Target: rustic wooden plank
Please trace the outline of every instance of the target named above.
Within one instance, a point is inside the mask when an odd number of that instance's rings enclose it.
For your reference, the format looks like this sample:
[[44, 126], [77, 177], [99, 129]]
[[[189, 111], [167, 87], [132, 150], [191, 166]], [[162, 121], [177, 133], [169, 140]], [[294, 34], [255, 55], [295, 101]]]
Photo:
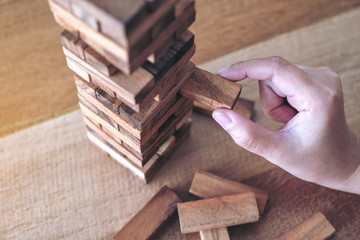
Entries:
[[193, 76], [189, 80], [183, 87], [180, 92], [183, 96], [206, 105], [212, 108], [224, 108], [233, 109], [234, 105], [239, 97], [241, 90], [241, 85], [227, 80], [219, 76], [198, 68], [196, 68]]
[[268, 193], [260, 189], [255, 188], [244, 184], [226, 179], [204, 171], [197, 171], [195, 174], [190, 187], [189, 192], [194, 195], [200, 198], [212, 198], [227, 195], [245, 193], [249, 192], [253, 192], [255, 195], [258, 207], [261, 214], [264, 212], [265, 208], [268, 198]]
[[240, 194], [230, 195], [214, 198], [183, 203], [178, 203], [178, 209], [181, 231], [183, 233], [197, 232], [204, 230], [225, 227], [238, 225], [246, 223], [255, 222], [259, 220], [259, 212], [254, 194], [253, 192]]
[[98, 88], [95, 93], [95, 98], [100, 102], [106, 107], [116, 114], [119, 114], [119, 108], [123, 103], [116, 98], [111, 96], [106, 92], [100, 88]]
[[[242, 115], [247, 118], [250, 119], [252, 118], [254, 111], [254, 102], [250, 100], [246, 99], [240, 97], [235, 104], [233, 110], [234, 111], [241, 114]], [[205, 115], [210, 117], [212, 116], [212, 112], [216, 109], [210, 108], [210, 107], [195, 101], [194, 104], [194, 112]]]
[[115, 67], [102, 56], [95, 51], [95, 50], [90, 47], [89, 47], [87, 48], [86, 48], [84, 53], [86, 62], [87, 62], [95, 68], [104, 74], [109, 77], [110, 76], [114, 74], [117, 70], [117, 68]]
[[312, 216], [308, 219], [301, 223], [296, 226], [276, 239], [279, 240], [289, 240], [304, 239], [313, 240], [322, 239], [326, 239], [332, 235], [333, 235], [336, 230], [326, 218], [323, 213], [319, 212], [317, 212]]
[[200, 231], [200, 236], [201, 240], [230, 240], [230, 237], [228, 231], [226, 227], [222, 228], [218, 228], [216, 229], [204, 230]]
[[149, 239], [156, 234], [170, 217], [176, 212], [177, 203], [181, 202], [181, 199], [170, 189], [166, 186], [164, 186], [124, 227], [114, 236], [113, 240], [134, 239]]

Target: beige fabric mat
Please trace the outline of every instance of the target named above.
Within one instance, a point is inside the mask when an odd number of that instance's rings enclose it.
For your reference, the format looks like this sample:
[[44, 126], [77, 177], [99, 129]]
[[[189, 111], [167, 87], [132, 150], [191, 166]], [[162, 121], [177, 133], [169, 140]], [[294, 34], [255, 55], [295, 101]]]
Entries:
[[[307, 216], [319, 206], [325, 211], [331, 209], [333, 216], [346, 216], [349, 220], [338, 227], [339, 232], [334, 239], [347, 239], [343, 236], [357, 236], [360, 216], [358, 210], [343, 212], [344, 206], [337, 211], [331, 204], [323, 205], [316, 203], [316, 199], [302, 195], [303, 209], [297, 208], [296, 197], [296, 190], [286, 187], [288, 183], [299, 184], [301, 192], [312, 195], [309, 190], [323, 193], [325, 198], [329, 190], [332, 198], [341, 203], [340, 197], [348, 199], [349, 207], [359, 205], [360, 197], [349, 194], [344, 194], [303, 183], [282, 172], [264, 160], [237, 147], [215, 122], [209, 118], [194, 114], [192, 132], [189, 138], [175, 153], [150, 184], [144, 185], [118, 164], [92, 146], [87, 139], [80, 111], [72, 113], [23, 131], [0, 140], [0, 239], [100, 239], [110, 236], [120, 229], [152, 196], [164, 183], [172, 188], [185, 200], [192, 199], [187, 193], [194, 172], [198, 169], [206, 170], [234, 180], [243, 180], [253, 177], [247, 182], [270, 189], [270, 200], [285, 195], [287, 199], [269, 204], [269, 209], [261, 223], [262, 229], [257, 229], [252, 225], [230, 230], [233, 239], [262, 239], [275, 237], [300, 220], [299, 216]], [[213, 71], [239, 60], [272, 55], [280, 55], [296, 63], [315, 65], [328, 65], [338, 72], [342, 78], [345, 95], [346, 112], [351, 129], [360, 134], [360, 80], [360, 9], [356, 9], [311, 26], [288, 33], [215, 60], [203, 65], [207, 69]], [[246, 81], [244, 85], [242, 96], [257, 101], [255, 121], [269, 127], [276, 126], [264, 118], [258, 100], [257, 85], [256, 81]], [[178, 223], [176, 218], [157, 239], [198, 239], [198, 234], [180, 235]], [[280, 191], [284, 185], [284, 192]], [[276, 213], [271, 209], [277, 209]]]

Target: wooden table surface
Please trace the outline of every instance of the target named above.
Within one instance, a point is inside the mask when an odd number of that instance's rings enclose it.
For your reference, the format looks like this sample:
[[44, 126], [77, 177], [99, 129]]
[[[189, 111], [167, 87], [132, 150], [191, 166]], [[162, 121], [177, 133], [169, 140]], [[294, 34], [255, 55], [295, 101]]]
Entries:
[[[0, 140], [0, 239], [100, 239], [113, 234], [125, 224], [135, 213], [162, 185], [167, 184], [185, 200], [192, 199], [187, 193], [193, 173], [200, 168], [234, 180], [242, 181], [269, 191], [270, 197], [267, 211], [259, 223], [230, 228], [231, 239], [271, 239], [317, 211], [323, 211], [338, 231], [332, 239], [357, 239], [360, 235], [360, 196], [331, 190], [298, 180], [262, 159], [235, 146], [230, 139], [211, 119], [193, 114], [194, 123], [190, 140], [183, 144], [152, 182], [147, 185], [142, 185], [120, 166], [90, 145], [86, 138], [78, 106], [71, 73], [66, 67], [58, 36], [61, 30], [55, 23], [45, 0], [0, 0], [0, 136], [5, 136], [31, 126], [33, 127]], [[255, 57], [281, 55], [297, 63], [315, 65], [328, 65], [340, 74], [343, 81], [346, 115], [351, 129], [360, 135], [360, 83], [359, 79], [360, 71], [360, 1], [303, 0], [285, 1], [247, 0], [238, 1], [228, 0], [197, 0], [197, 20], [192, 29], [196, 36], [197, 52], [193, 60], [208, 70], [213, 71], [239, 60]], [[257, 83], [248, 81], [244, 83], [243, 97], [256, 101], [256, 114], [255, 121], [269, 127], [276, 127], [262, 115], [257, 95]], [[174, 220], [158, 238], [163, 239], [199, 239], [197, 234], [183, 235], [179, 233], [178, 221]]]

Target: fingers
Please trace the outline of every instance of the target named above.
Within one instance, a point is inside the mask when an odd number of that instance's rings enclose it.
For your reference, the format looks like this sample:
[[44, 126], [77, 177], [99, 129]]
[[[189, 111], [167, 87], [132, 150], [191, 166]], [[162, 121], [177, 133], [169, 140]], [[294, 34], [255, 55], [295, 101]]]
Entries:
[[233, 81], [239, 81], [249, 77], [249, 78], [263, 81], [267, 80], [271, 81], [274, 92], [281, 97], [286, 97], [290, 104], [298, 111], [307, 110], [311, 104], [308, 99], [311, 93], [312, 85], [307, 73], [295, 65], [290, 63], [281, 57], [271, 57], [267, 58], [262, 58], [239, 62], [227, 68], [218, 71], [218, 74], [223, 77]]
[[260, 98], [262, 105], [263, 110], [266, 116], [272, 120], [279, 122], [286, 123], [291, 119], [297, 114], [297, 111], [293, 108], [287, 103], [286, 98], [280, 96], [280, 94], [275, 93], [275, 92], [273, 88], [275, 88], [270, 86], [272, 82], [266, 81], [259, 81], [259, 88]]
[[272, 131], [265, 128], [230, 110], [224, 109], [218, 109], [213, 112], [213, 117], [230, 135], [233, 139], [237, 145], [246, 149], [249, 151], [262, 156], [269, 159], [274, 159], [278, 151], [284, 146], [282, 133], [277, 131]]

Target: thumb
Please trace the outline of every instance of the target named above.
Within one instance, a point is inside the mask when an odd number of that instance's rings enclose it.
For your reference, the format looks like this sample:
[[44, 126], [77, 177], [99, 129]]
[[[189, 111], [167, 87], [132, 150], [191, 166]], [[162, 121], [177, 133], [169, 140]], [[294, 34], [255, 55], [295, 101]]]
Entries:
[[237, 113], [233, 111], [225, 109], [218, 109], [213, 112], [212, 116], [216, 122], [218, 122], [222, 127], [222, 128], [228, 132], [236, 144], [244, 148], [249, 151], [264, 157], [270, 159], [274, 158], [276, 153], [281, 150], [282, 142], [284, 142], [282, 134], [277, 131], [273, 131], [263, 127], [259, 125]]

